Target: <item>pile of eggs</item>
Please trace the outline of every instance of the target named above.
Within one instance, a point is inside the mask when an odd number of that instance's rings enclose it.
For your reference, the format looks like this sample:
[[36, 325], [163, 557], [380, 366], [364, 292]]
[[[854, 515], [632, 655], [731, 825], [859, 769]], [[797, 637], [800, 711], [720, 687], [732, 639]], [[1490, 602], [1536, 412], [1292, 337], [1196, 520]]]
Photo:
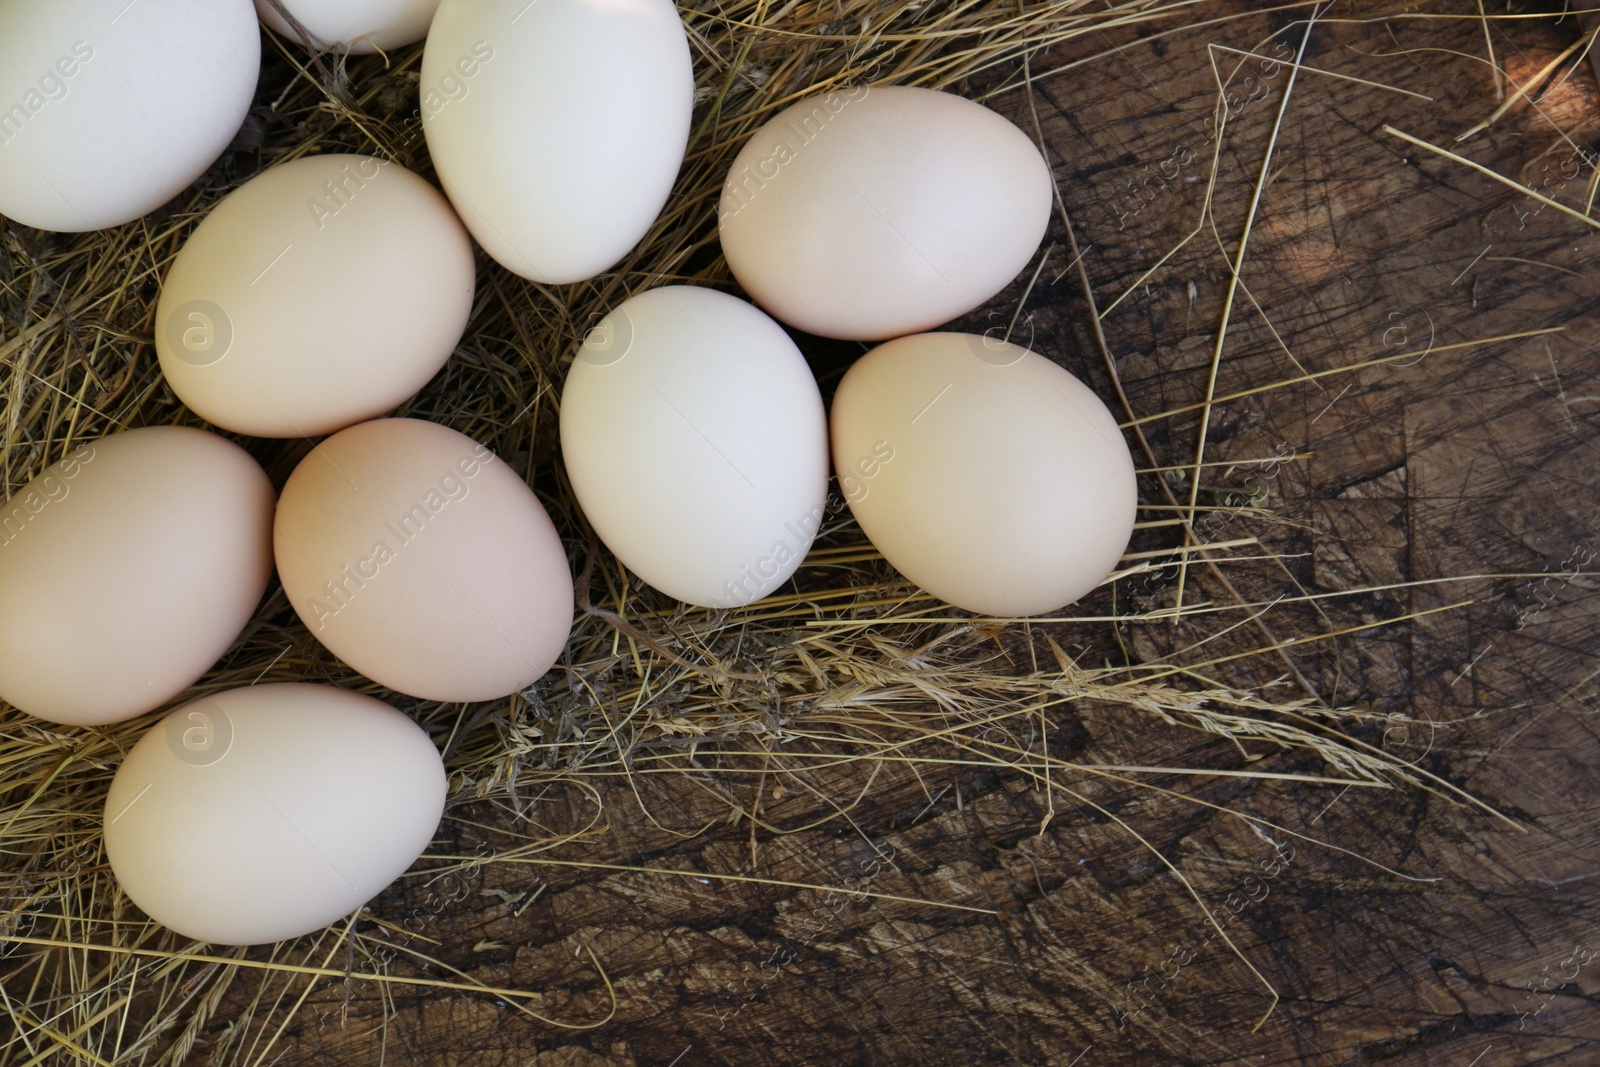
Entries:
[[[523, 477], [470, 437], [425, 420], [383, 417], [425, 385], [456, 350], [474, 307], [474, 242], [506, 269], [539, 284], [569, 284], [611, 269], [639, 243], [667, 205], [689, 137], [695, 83], [685, 30], [672, 0], [255, 0], [10, 0], [0, 4], [0, 214], [29, 227], [76, 232], [121, 225], [162, 206], [204, 173], [242, 125], [259, 77], [260, 21], [321, 51], [372, 52], [426, 40], [417, 103], [441, 191], [393, 161], [370, 155], [307, 155], [269, 168], [223, 198], [189, 237], [165, 275], [153, 326], [160, 366], [175, 395], [209, 424], [242, 436], [321, 439], [276, 495], [265, 473], [237, 443], [197, 428], [130, 428], [78, 447], [30, 482], [0, 509], [0, 698], [52, 722], [100, 726], [155, 710], [200, 680], [249, 623], [276, 570], [291, 606], [326, 649], [382, 687], [432, 701], [492, 701], [533, 685], [561, 655], [573, 626], [574, 580], [557, 529]], [[830, 468], [863, 532], [900, 573], [951, 605], [993, 616], [1031, 616], [1064, 607], [1106, 579], [1128, 542], [1136, 504], [1134, 466], [1115, 420], [1089, 388], [1050, 360], [996, 337], [929, 331], [985, 303], [1027, 267], [1054, 206], [1051, 173], [1032, 140], [994, 111], [949, 93], [906, 87], [856, 87], [814, 94], [772, 117], [735, 158], [718, 206], [722, 250], [748, 301], [700, 286], [664, 285], [624, 299], [583, 339], [560, 395], [560, 445], [576, 501], [601, 540], [645, 582], [687, 604], [733, 609], [773, 593], [800, 567], [823, 520]], [[301, 935], [345, 915], [378, 893], [421, 855], [442, 816], [447, 780], [435, 746], [414, 721], [377, 699], [327, 685], [279, 684], [236, 688], [178, 706], [132, 747], [105, 803], [105, 847], [122, 889], [151, 917], [190, 938], [250, 945]], [[806, 361], [782, 324], [823, 337], [879, 343], [845, 374], [828, 414]]]

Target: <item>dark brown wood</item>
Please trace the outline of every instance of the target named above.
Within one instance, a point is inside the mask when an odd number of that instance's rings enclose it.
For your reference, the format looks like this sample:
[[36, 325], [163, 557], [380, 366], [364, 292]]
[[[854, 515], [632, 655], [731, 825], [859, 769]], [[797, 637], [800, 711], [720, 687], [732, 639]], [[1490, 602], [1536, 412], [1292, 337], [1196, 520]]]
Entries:
[[[638, 798], [618, 779], [596, 780], [609, 808], [606, 831], [545, 858], [756, 876], [978, 906], [989, 915], [777, 886], [553, 866], [493, 864], [428, 885], [411, 878], [378, 902], [374, 913], [416, 935], [408, 943], [489, 984], [547, 991], [535, 1009], [574, 1022], [603, 1016], [609, 1001], [586, 952], [599, 959], [618, 995], [615, 1016], [588, 1033], [541, 1026], [487, 997], [396, 989], [387, 1007], [365, 983], [321, 982], [280, 1039], [281, 1064], [567, 1065], [812, 1064], [1207, 1064], [1584, 1065], [1600, 1062], [1600, 858], [1595, 579], [1566, 575], [1600, 557], [1600, 289], [1594, 228], [1382, 131], [1386, 123], [1574, 204], [1594, 172], [1600, 97], [1585, 66], [1461, 145], [1452, 140], [1497, 107], [1479, 20], [1361, 19], [1363, 8], [1339, 3], [1310, 34], [1307, 65], [1428, 95], [1429, 101], [1304, 70], [1295, 80], [1241, 277], [1217, 382], [1218, 395], [1399, 352], [1556, 325], [1565, 333], [1427, 355], [1218, 404], [1210, 428], [1206, 484], [1258, 497], [1277, 519], [1239, 522], [1282, 560], [1223, 566], [1248, 599], [1418, 584], [1275, 607], [1264, 619], [1281, 640], [1371, 624], [1373, 628], [1289, 653], [1327, 702], [1392, 716], [1350, 732], [1493, 805], [1519, 828], [1418, 788], [1385, 792], [1225, 777], [1154, 776], [1153, 783], [1279, 823], [1337, 848], [1259, 834], [1215, 810], [1084, 775], [1064, 783], [1137, 829], [1178, 866], [1282, 1000], [1258, 1031], [1269, 997], [1166, 868], [1102, 812], [1014, 773], [866, 766], [812, 779], [843, 803], [872, 783], [847, 820], [777, 838], [744, 822], [696, 832], [728, 812], [720, 788], [753, 805], [757, 784], [641, 777]], [[1108, 341], [1135, 412], [1147, 415], [1201, 400], [1230, 267], [1290, 68], [1252, 58], [1225, 92], [1235, 102], [1218, 145], [1211, 58], [1225, 74], [1242, 59], [1209, 43], [1281, 58], [1301, 45], [1304, 8], [1148, 39], [1093, 36], [1031, 57], [1034, 86], [990, 101], [1027, 130], [1036, 114], [1102, 310]], [[1083, 761], [1242, 768], [1242, 750], [1106, 703], [1060, 713], [1051, 751]], [[1021, 336], [1112, 396], [1058, 222], [1048, 262], [1027, 298]], [[1181, 624], [1038, 628], [1000, 642], [1014, 657], [1045, 652], [1045, 631], [1096, 656], [1160, 661], [1221, 627], [1213, 617]], [[1515, 83], [1573, 41], [1576, 26], [1553, 18], [1489, 23], [1495, 54]], [[454, 808], [437, 853], [507, 846], [518, 820], [500, 806]], [[1145, 424], [1162, 464], [1192, 462], [1198, 419], [1195, 412]], [[1213, 667], [1215, 674], [1291, 699], [1300, 694], [1275, 656]], [[763, 819], [793, 830], [829, 813], [814, 794], [761, 795]], [[578, 830], [593, 810], [575, 787], [536, 803], [543, 829]], [[1219, 149], [1213, 221], [1147, 281], [1139, 277], [1199, 223], [1213, 149]], [[1316, 758], [1250, 745], [1253, 768], [1329, 774]], [[1171, 603], [1171, 578], [1121, 583], [1119, 603]], [[1226, 602], [1224, 590], [1198, 566], [1187, 575], [1185, 602]], [[198, 1064], [229, 1037], [217, 1021], [190, 1057]], [[1260, 642], [1246, 626], [1214, 654]], [[1377, 623], [1454, 603], [1462, 606], [1391, 626]], [[1009, 319], [1021, 282], [991, 306]], [[1093, 64], [1052, 71], [1120, 43]]]

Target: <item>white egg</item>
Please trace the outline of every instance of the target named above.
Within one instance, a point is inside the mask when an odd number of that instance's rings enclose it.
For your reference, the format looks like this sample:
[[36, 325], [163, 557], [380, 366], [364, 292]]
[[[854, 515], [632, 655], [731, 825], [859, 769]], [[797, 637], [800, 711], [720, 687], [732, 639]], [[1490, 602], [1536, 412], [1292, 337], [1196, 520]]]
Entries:
[[187, 938], [226, 945], [260, 944], [302, 936], [347, 915], [379, 893], [412, 864], [429, 843], [442, 815], [447, 783], [439, 752], [419, 725], [380, 700], [331, 686], [291, 683], [237, 688], [191, 702], [170, 713], [138, 741], [115, 774], [105, 805], [104, 839], [113, 872], [126, 895], [150, 917]]
[[[309, 34], [315, 47], [323, 51], [346, 51], [359, 54], [392, 49], [417, 42], [425, 37], [439, 0], [276, 0]], [[272, 0], [255, 0], [255, 5], [262, 22], [281, 35], [298, 43], [303, 43], [289, 22], [279, 13]]]
[[523, 277], [546, 283], [568, 283], [592, 277], [614, 265], [646, 234], [666, 202], [683, 159], [689, 132], [694, 89], [690, 54], [682, 21], [670, 0], [442, 0], [429, 33], [421, 71], [420, 104], [429, 150], [445, 192], [480, 245], [499, 263]]
[[677, 285], [650, 290], [623, 302], [591, 331], [569, 373], [561, 399], [560, 434], [566, 470], [581, 508], [599, 536], [621, 561], [649, 584], [683, 601], [707, 607], [736, 607], [768, 595], [791, 576], [804, 558], [823, 519], [827, 477], [827, 430], [820, 392], [804, 358], [780, 326], [748, 303], [715, 290]]
[[25, 225], [73, 233], [128, 223], [166, 203], [204, 173], [236, 135], [249, 109], [260, 71], [260, 31], [249, 0], [11, 0], [0, 4], [0, 213]]

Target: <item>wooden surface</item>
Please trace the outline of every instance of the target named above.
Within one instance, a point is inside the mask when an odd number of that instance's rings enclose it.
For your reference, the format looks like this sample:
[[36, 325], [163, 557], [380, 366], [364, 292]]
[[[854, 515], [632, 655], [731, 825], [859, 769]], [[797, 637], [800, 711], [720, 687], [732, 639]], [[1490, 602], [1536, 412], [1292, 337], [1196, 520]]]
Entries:
[[[1377, 791], [1235, 777], [1150, 776], [1151, 783], [1270, 820], [1328, 845], [1258, 834], [1213, 808], [1084, 776], [1070, 785], [1141, 832], [1180, 868], [1282, 1001], [1257, 1031], [1270, 1002], [1264, 983], [1227, 950], [1189, 893], [1125, 828], [1024, 778], [965, 769], [862, 768], [833, 776], [830, 800], [860, 803], [820, 831], [797, 830], [830, 811], [804, 790], [761, 799], [765, 819], [796, 832], [777, 838], [744, 822], [684, 837], [728, 806], [689, 779], [596, 782], [608, 805], [608, 832], [547, 857], [752, 876], [969, 905], [992, 915], [763, 884], [537, 865], [493, 864], [428, 885], [408, 880], [373, 906], [409, 943], [486, 983], [547, 991], [537, 1010], [573, 1022], [602, 1017], [610, 1001], [586, 950], [602, 964], [618, 998], [611, 1021], [584, 1033], [538, 1025], [491, 998], [394, 989], [386, 1005], [368, 984], [318, 983], [282, 1035], [280, 1064], [538, 1065], [839, 1064], [1211, 1064], [1580, 1065], [1600, 1062], [1600, 872], [1595, 579], [1565, 574], [1599, 557], [1600, 241], [1584, 223], [1381, 131], [1385, 123], [1579, 203], [1600, 132], [1600, 99], [1587, 64], [1537, 104], [1520, 103], [1484, 134], [1453, 141], [1498, 106], [1480, 21], [1361, 20], [1343, 3], [1310, 33], [1306, 64], [1431, 96], [1432, 101], [1306, 71], [1296, 78], [1255, 218], [1216, 382], [1217, 396], [1381, 356], [1557, 325], [1564, 333], [1439, 352], [1217, 404], [1209, 430], [1207, 485], [1255, 496], [1275, 517], [1206, 531], [1213, 540], [1257, 536], [1281, 558], [1228, 565], [1246, 598], [1335, 594], [1276, 606], [1262, 618], [1282, 641], [1458, 606], [1289, 651], [1294, 665], [1327, 702], [1387, 716], [1350, 732], [1485, 800], [1517, 826], [1420, 789]], [[1136, 414], [1151, 414], [1202, 400], [1235, 253], [1290, 69], [1248, 67], [1227, 91], [1235, 102], [1219, 143], [1207, 125], [1218, 99], [1207, 43], [1283, 56], [1301, 45], [1303, 10], [1184, 31], [1069, 70], [1053, 70], [1115, 43], [1097, 35], [1031, 58], [1034, 87], [991, 102], [1030, 131], [1035, 111], [1102, 310], [1107, 339]], [[1083, 704], [1057, 717], [1050, 751], [1079, 761], [1241, 769], [1240, 747]], [[1209, 659], [1262, 641], [1249, 625], [1197, 651], [1178, 651], [1225, 626], [1211, 615], [1184, 622], [1018, 629], [996, 642], [1012, 660], [1043, 652], [1046, 632], [1092, 659]], [[1058, 219], [1019, 334], [1112, 396]], [[1526, 80], [1577, 36], [1571, 21], [1495, 21], [1486, 32], [1513, 83]], [[434, 853], [508, 846], [519, 822], [502, 806], [453, 807]], [[1144, 424], [1161, 464], [1192, 463], [1198, 419], [1194, 412]], [[1302, 693], [1270, 655], [1207, 668], [1289, 700]], [[577, 788], [536, 802], [543, 830], [577, 830], [594, 810]], [[1120, 608], [1172, 603], [1173, 572], [1118, 584]], [[1252, 769], [1325, 775], [1319, 760], [1251, 745]], [[1186, 604], [1228, 602], [1215, 580], [1196, 567], [1186, 577]], [[1213, 151], [1219, 158], [1211, 216], [1162, 269], [1143, 275], [1200, 223]], [[1020, 282], [968, 325], [1010, 319]], [[191, 1063], [230, 1040], [220, 1020], [204, 1034]], [[1225, 74], [1239, 57], [1212, 52]]]

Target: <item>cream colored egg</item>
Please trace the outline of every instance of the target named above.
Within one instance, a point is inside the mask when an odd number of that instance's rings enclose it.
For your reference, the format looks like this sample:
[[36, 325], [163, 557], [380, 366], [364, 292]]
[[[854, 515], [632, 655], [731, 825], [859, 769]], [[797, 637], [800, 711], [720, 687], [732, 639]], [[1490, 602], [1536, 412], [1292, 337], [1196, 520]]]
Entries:
[[0, 214], [26, 225], [59, 231], [87, 231], [126, 223], [163, 205], [201, 176], [226, 148], [247, 116], [260, 71], [260, 35], [250, 0], [8, 0], [0, 5]]
[[[439, 0], [277, 0], [310, 36], [312, 45], [322, 51], [338, 51], [361, 54], [385, 51], [420, 41], [425, 37]], [[255, 6], [262, 22], [279, 34], [297, 43], [304, 43], [271, 0], [255, 0]]]
[[187, 938], [225, 945], [259, 944], [297, 937], [336, 921], [372, 899], [409, 867], [427, 846], [440, 821], [446, 794], [446, 777], [437, 749], [419, 725], [380, 700], [330, 686], [290, 683], [234, 689], [190, 702], [165, 717], [133, 746], [114, 777], [105, 806], [104, 842], [113, 872], [126, 895], [150, 917]]
[[780, 327], [756, 308], [732, 296], [700, 287], [674, 286], [649, 290], [622, 303], [591, 331], [571, 368], [562, 394], [560, 430], [564, 461], [575, 495], [595, 531], [621, 561], [651, 585], [685, 602], [710, 607], [738, 606], [765, 597], [789, 578], [802, 562], [822, 521], [827, 485], [827, 435], [823, 404], [805, 359]]
[[903, 337], [875, 348], [850, 368], [837, 389], [831, 413], [833, 460], [843, 494], [864, 533], [898, 571], [931, 594], [966, 610], [993, 616], [1029, 616], [1055, 611], [1088, 593], [1113, 571], [1131, 536], [1137, 504], [1135, 467], [1114, 416], [1087, 386], [1048, 359], [1014, 345], [976, 335], [937, 333]]
[[1029, 137], [998, 113], [954, 94], [909, 87], [853, 88], [810, 96], [780, 113], [753, 135], [734, 161], [718, 206], [721, 241], [730, 269], [755, 302], [783, 322], [834, 339], [878, 340], [937, 327], [983, 304], [1013, 280], [1031, 260], [1047, 228], [1054, 193], [1049, 168]]
[[388, 688], [422, 698], [449, 702], [498, 699], [530, 685], [546, 672], [564, 648], [573, 621], [574, 587], [562, 543], [544, 508], [523, 478], [485, 447], [448, 427], [413, 419], [381, 419], [353, 426], [322, 442], [293, 472], [281, 495], [274, 531], [277, 566], [288, 600], [316, 638], [348, 664]]
[[685, 30], [673, 0], [442, 0], [428, 36], [421, 72], [420, 105], [429, 151], [444, 189], [479, 244], [500, 264], [526, 278], [545, 283], [569, 283], [592, 277], [616, 264], [644, 237], [665, 204], [685, 154], [693, 104], [694, 78]]
[[0, 698], [33, 715], [64, 724], [97, 725], [120, 721], [157, 708], [198, 680], [234, 642], [258, 605], [270, 577], [274, 491], [263, 469], [238, 445], [200, 429], [165, 426], [125, 431], [82, 445], [40, 474], [0, 506]]
[[260, 437], [320, 436], [388, 412], [414, 394], [445, 364], [463, 334], [473, 303], [475, 272], [471, 240], [443, 196], [423, 179], [392, 162], [361, 155], [309, 156], [270, 168], [224, 198], [185, 242], [165, 280], [156, 315], [156, 347], [164, 374], [180, 400], [205, 419], [228, 430]]

